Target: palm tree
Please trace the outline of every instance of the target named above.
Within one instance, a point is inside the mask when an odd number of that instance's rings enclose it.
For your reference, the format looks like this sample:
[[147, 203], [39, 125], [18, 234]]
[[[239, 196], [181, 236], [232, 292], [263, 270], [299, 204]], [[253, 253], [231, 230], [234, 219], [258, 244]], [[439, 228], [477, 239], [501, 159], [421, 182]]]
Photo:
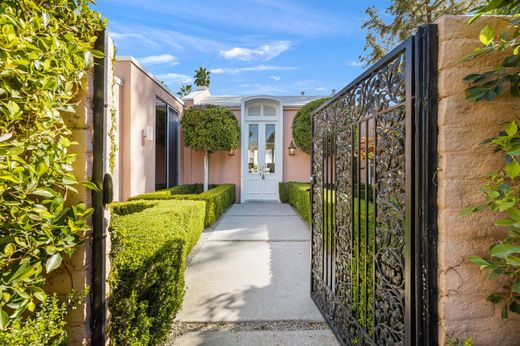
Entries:
[[177, 93], [177, 95], [181, 98], [191, 93], [192, 91], [192, 85], [186, 84], [188, 85], [182, 85]]
[[199, 67], [195, 72], [194, 79], [195, 77], [195, 85], [201, 87], [209, 87], [210, 83], [210, 74], [211, 72], [206, 69], [202, 67]]

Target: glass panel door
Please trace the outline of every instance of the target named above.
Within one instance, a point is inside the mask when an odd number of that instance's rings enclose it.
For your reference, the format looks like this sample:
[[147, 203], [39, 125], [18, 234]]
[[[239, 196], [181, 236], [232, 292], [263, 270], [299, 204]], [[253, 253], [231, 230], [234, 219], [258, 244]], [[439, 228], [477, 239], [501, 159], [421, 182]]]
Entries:
[[168, 159], [167, 170], [168, 176], [167, 183], [168, 187], [178, 186], [179, 165], [178, 150], [179, 117], [177, 112], [173, 108], [169, 107], [168, 110], [168, 136], [167, 141], [168, 145], [167, 149], [168, 155]]
[[259, 128], [258, 124], [249, 124], [249, 128], [248, 151], [248, 173], [253, 174], [258, 173], [259, 165], [258, 158], [259, 160], [259, 152], [258, 154], [259, 147], [258, 143], [259, 135]]
[[266, 175], [276, 173], [275, 160], [275, 149], [276, 129], [275, 124], [265, 124], [265, 164], [264, 171]]
[[167, 187], [167, 160], [168, 162], [167, 153], [167, 107], [166, 103], [157, 98], [156, 103], [155, 142], [155, 190], [160, 190]]

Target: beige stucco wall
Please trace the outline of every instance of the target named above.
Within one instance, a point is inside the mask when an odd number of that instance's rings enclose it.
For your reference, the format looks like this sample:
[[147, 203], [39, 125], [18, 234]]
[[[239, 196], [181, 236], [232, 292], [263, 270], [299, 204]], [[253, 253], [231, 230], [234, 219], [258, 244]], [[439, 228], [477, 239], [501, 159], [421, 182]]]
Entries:
[[148, 192], [155, 191], [155, 141], [143, 140], [142, 131], [149, 127], [155, 128], [155, 101], [157, 96], [168, 104], [182, 116], [183, 105], [162, 86], [153, 79], [139, 66], [129, 59], [122, 60], [118, 59], [116, 65], [116, 74], [122, 81], [120, 97], [120, 137], [121, 186], [120, 196], [121, 200], [125, 200], [132, 196]]
[[491, 102], [470, 102], [465, 100], [465, 89], [468, 85], [461, 80], [468, 74], [486, 70], [495, 66], [500, 59], [496, 55], [481, 58], [470, 63], [460, 64], [460, 59], [480, 45], [478, 38], [480, 29], [489, 23], [499, 33], [507, 26], [507, 19], [494, 17], [482, 18], [470, 26], [467, 25], [468, 17], [445, 16], [438, 21], [439, 37], [439, 98], [438, 119], [439, 133], [438, 150], [439, 158], [438, 181], [438, 227], [439, 231], [438, 246], [438, 282], [439, 344], [444, 345], [450, 337], [472, 337], [475, 345], [520, 345], [520, 318], [513, 316], [507, 321], [503, 321], [500, 316], [501, 305], [496, 305], [486, 301], [486, 297], [500, 287], [500, 283], [489, 280], [485, 274], [464, 258], [470, 255], [486, 255], [491, 244], [503, 236], [503, 230], [494, 226], [497, 216], [489, 212], [463, 217], [458, 214], [465, 207], [482, 201], [483, 197], [479, 190], [485, 173], [499, 169], [503, 163], [501, 156], [493, 153], [493, 147], [480, 145], [482, 141], [498, 133], [502, 128], [502, 124], [515, 118], [520, 114], [520, 100], [504, 95]]
[[[92, 174], [93, 152], [92, 141], [93, 137], [93, 110], [92, 106], [93, 94], [93, 71], [89, 71], [83, 82], [83, 89], [77, 99], [81, 101], [76, 109], [76, 114], [65, 117], [66, 123], [72, 133], [70, 139], [79, 143], [71, 148], [71, 152], [77, 155], [73, 168], [78, 181], [89, 180]], [[85, 241], [76, 251], [72, 257], [65, 256], [62, 265], [50, 274], [44, 288], [48, 292], [54, 292], [63, 297], [73, 289], [80, 292], [91, 284], [91, 252], [91, 231], [84, 233]], [[88, 298], [79, 308], [69, 313], [66, 319], [70, 345], [84, 345], [90, 343], [90, 301]], [[83, 201], [88, 206], [92, 205], [91, 191], [79, 186], [77, 194], [70, 194], [66, 202], [72, 205]]]

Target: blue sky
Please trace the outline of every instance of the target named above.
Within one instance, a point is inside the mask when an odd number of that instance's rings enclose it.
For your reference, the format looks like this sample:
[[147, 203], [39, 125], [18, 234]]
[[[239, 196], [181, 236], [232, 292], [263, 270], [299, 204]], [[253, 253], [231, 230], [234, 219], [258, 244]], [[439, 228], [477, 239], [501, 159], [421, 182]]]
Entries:
[[383, 11], [387, 4], [388, 0], [336, 0], [332, 1], [300, 0], [203, 0], [196, 1], [149, 0], [98, 0], [96, 8], [109, 20], [109, 29], [117, 47], [118, 55], [132, 55], [176, 93], [180, 85], [192, 82], [193, 71], [201, 65], [211, 70], [211, 91], [213, 95], [298, 95], [302, 90], [307, 95], [328, 95], [332, 89], [339, 90], [363, 71], [358, 58], [364, 46], [364, 32], [360, 30], [365, 8], [374, 5]]

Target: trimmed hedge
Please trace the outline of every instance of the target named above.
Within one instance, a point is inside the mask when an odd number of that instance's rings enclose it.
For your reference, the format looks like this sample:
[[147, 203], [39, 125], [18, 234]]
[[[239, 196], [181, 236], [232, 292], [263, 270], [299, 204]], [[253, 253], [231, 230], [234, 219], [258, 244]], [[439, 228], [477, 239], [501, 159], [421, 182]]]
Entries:
[[130, 200], [187, 200], [206, 201], [206, 212], [204, 225], [207, 227], [215, 222], [229, 206], [235, 202], [235, 184], [210, 185], [210, 189], [206, 192], [202, 192], [203, 188], [202, 184], [186, 184], [167, 189], [140, 195], [130, 198]]
[[279, 184], [279, 197], [281, 202], [284, 203], [288, 202], [292, 206], [293, 206], [301, 217], [308, 223], [310, 223], [311, 212], [310, 207], [310, 194], [308, 190], [310, 187], [310, 183], [294, 182], [283, 182]]
[[289, 199], [288, 190], [288, 183], [284, 182], [280, 182], [279, 185], [279, 198], [281, 203], [288, 203]]
[[295, 145], [301, 150], [307, 153], [310, 153], [311, 147], [311, 121], [312, 113], [318, 108], [325, 102], [330, 98], [322, 98], [308, 103], [302, 107], [298, 111], [295, 116], [292, 123], [292, 135]]
[[130, 345], [156, 345], [164, 341], [169, 332], [176, 313], [181, 307], [184, 295], [184, 274], [187, 256], [198, 240], [204, 227], [205, 206], [203, 202], [197, 201], [169, 200], [170, 201], [137, 201], [111, 204], [111, 209], [113, 214], [110, 227], [112, 246], [110, 255], [112, 268], [109, 278], [111, 289], [109, 305], [112, 318], [109, 333], [113, 344]]

